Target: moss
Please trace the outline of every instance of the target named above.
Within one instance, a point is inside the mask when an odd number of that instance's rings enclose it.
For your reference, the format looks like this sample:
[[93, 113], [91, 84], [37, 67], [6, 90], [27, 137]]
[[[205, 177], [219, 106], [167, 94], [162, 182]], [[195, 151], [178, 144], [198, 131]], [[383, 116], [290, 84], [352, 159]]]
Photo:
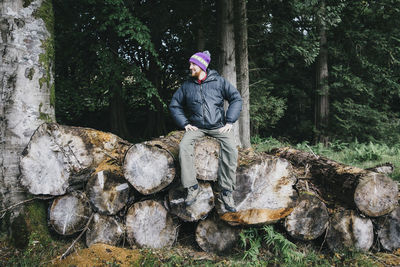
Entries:
[[33, 202], [25, 207], [24, 211], [15, 219], [13, 221], [10, 226], [11, 232], [11, 243], [17, 248], [23, 249], [29, 247], [36, 246], [40, 246], [44, 248], [51, 243], [51, 236], [47, 224], [46, 206], [44, 202]]
[[38, 9], [34, 11], [33, 16], [44, 21], [46, 28], [50, 34], [50, 37], [47, 39], [42, 41], [42, 47], [45, 52], [39, 55], [39, 63], [45, 68], [45, 73], [42, 78], [39, 79], [40, 88], [42, 88], [45, 83], [50, 90], [50, 102], [51, 106], [55, 107], [55, 85], [51, 81], [54, 65], [55, 58], [54, 37], [54, 17], [52, 1], [50, 0], [44, 0], [41, 5]]
[[40, 103], [39, 108], [39, 119], [44, 121], [48, 123], [49, 123], [53, 122], [52, 117], [48, 114], [41, 111], [43, 104], [44, 103]]
[[29, 80], [32, 80], [35, 73], [35, 69], [33, 68], [29, 69], [29, 71], [28, 76], [27, 76]]
[[34, 0], [24, 0], [23, 5], [24, 8], [28, 7], [33, 1]]

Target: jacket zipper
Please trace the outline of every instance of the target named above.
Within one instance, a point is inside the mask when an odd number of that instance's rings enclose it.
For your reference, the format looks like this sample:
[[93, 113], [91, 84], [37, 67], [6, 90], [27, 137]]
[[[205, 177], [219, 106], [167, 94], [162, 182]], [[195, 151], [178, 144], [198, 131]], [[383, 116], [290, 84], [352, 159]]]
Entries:
[[205, 98], [204, 97], [202, 87], [203, 89], [202, 84], [200, 84], [200, 92], [202, 100], [202, 104], [203, 118], [203, 124], [205, 127], [205, 110], [204, 106], [205, 102]]

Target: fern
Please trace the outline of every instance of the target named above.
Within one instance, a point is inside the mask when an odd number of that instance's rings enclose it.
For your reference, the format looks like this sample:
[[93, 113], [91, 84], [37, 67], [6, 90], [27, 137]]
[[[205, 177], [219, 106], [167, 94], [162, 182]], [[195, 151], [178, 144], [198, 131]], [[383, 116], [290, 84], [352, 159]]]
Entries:
[[304, 254], [296, 250], [297, 246], [293, 243], [286, 239], [281, 233], [275, 232], [273, 226], [269, 225], [262, 227], [265, 232], [264, 240], [265, 240], [267, 245], [272, 248], [272, 250], [276, 256], [280, 256], [286, 264], [290, 265], [301, 262], [305, 256]]
[[260, 253], [261, 243], [262, 240], [258, 233], [258, 230], [254, 228], [249, 228], [251, 229], [246, 229], [241, 232], [240, 235], [241, 245], [245, 250], [243, 258], [243, 260], [248, 259], [249, 259], [254, 262], [258, 261], [258, 257]]

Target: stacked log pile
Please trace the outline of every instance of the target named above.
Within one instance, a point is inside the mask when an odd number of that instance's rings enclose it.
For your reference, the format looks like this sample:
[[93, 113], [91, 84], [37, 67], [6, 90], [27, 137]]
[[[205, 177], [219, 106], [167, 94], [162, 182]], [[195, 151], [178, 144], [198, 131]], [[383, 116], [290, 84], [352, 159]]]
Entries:
[[[397, 249], [400, 245], [392, 240], [398, 240], [399, 233], [395, 231], [399, 224], [397, 205], [398, 185], [385, 175], [344, 165], [300, 151], [285, 149], [274, 150], [274, 155], [263, 153], [255, 153], [251, 150], [240, 151], [237, 173], [237, 184], [233, 196], [237, 213], [227, 212], [218, 197], [216, 186], [218, 164], [219, 145], [214, 139], [207, 137], [200, 139], [195, 145], [196, 170], [201, 190], [197, 200], [189, 207], [184, 204], [185, 192], [180, 183], [178, 155], [180, 141], [184, 132], [173, 132], [166, 136], [142, 143], [132, 144], [112, 134], [85, 128], [64, 126], [52, 123], [40, 125], [21, 157], [21, 174], [20, 181], [31, 194], [55, 196], [49, 209], [50, 226], [60, 235], [70, 235], [86, 230], [86, 244], [103, 243], [117, 246], [123, 240], [133, 247], [159, 248], [172, 246], [178, 237], [180, 226], [187, 222], [198, 222], [194, 235], [199, 247], [206, 251], [219, 253], [230, 249], [236, 242], [241, 228], [250, 225], [259, 225], [283, 222], [289, 235], [300, 240], [314, 240], [325, 233], [329, 248], [336, 250], [344, 245], [369, 250], [376, 231], [384, 249], [390, 250]], [[378, 227], [374, 230], [371, 218]], [[364, 196], [365, 190], [371, 190], [368, 195]]]

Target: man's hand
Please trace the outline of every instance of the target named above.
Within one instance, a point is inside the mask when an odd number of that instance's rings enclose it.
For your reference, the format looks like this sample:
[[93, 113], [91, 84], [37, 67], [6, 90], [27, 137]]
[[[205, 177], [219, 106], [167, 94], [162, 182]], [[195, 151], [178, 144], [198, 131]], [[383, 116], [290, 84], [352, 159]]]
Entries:
[[227, 123], [226, 125], [220, 128], [219, 129], [219, 133], [221, 133], [230, 132], [233, 126], [231, 123]]
[[189, 124], [185, 126], [185, 130], [188, 131], [195, 131], [199, 129], [195, 126], [191, 126], [193, 125]]

